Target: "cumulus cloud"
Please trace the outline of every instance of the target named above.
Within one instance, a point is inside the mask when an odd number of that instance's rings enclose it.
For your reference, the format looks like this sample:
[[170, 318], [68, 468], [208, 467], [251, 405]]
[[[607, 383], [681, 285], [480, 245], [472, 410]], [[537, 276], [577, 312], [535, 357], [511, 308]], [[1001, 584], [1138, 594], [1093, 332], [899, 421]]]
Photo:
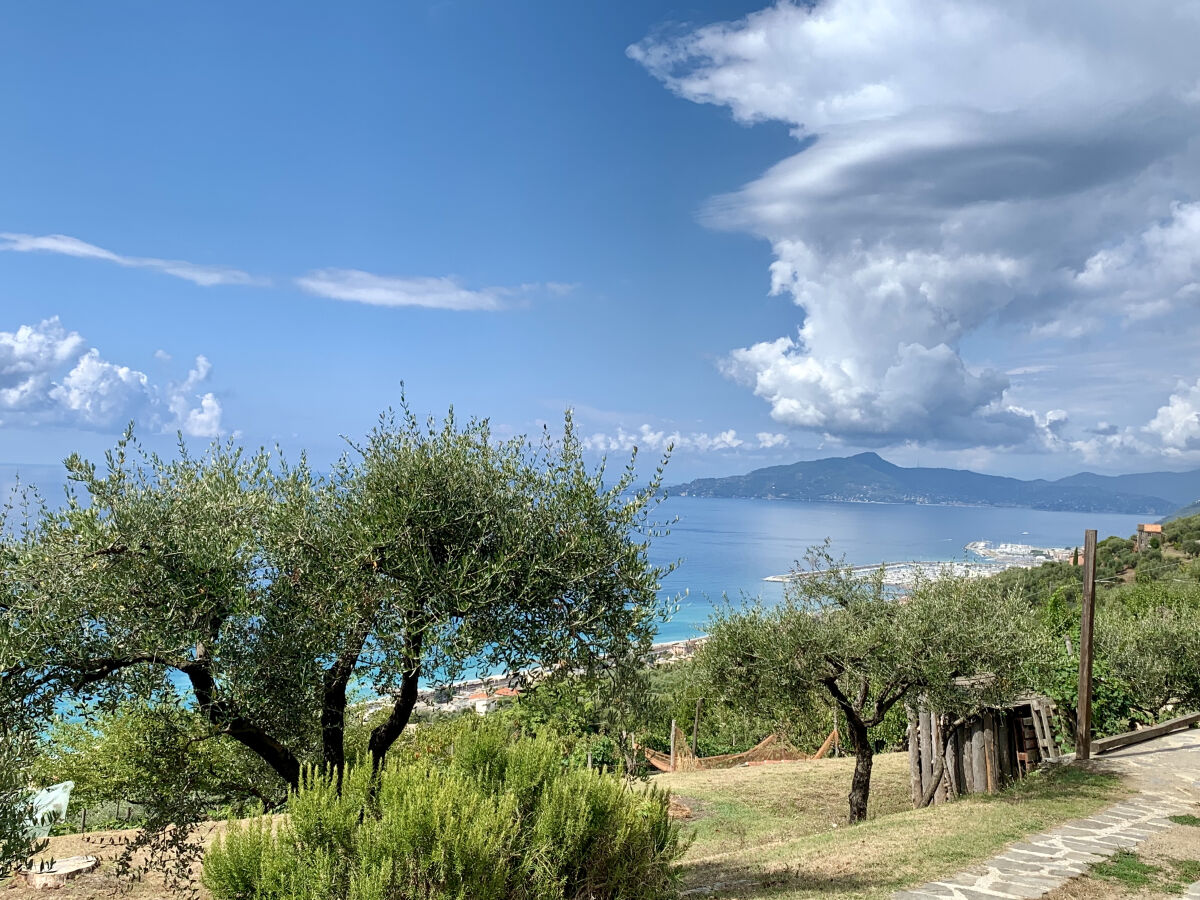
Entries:
[[263, 280], [235, 268], [199, 264], [178, 260], [171, 260], [149, 257], [124, 256], [73, 237], [59, 234], [35, 235], [7, 232], [0, 232], [0, 250], [15, 252], [41, 252], [109, 262], [125, 267], [157, 270], [202, 286], [264, 284]]
[[1117, 320], [1130, 329], [1200, 308], [1200, 129], [1200, 7], [1170, 0], [1039, 3], [1029, 0], [824, 0], [808, 6], [783, 2], [737, 21], [646, 39], [627, 52], [685, 100], [726, 106], [741, 123], [784, 122], [798, 141], [797, 152], [740, 190], [712, 200], [702, 214], [714, 226], [748, 231], [769, 241], [776, 257], [770, 271], [771, 293], [789, 295], [803, 311], [796, 333], [732, 351], [722, 368], [765, 400], [777, 422], [863, 443], [938, 442], [950, 445], [1058, 447], [1065, 428], [1020, 407], [1007, 373], [969, 359], [970, 338], [998, 328], [1034, 341], [1073, 340]]
[[212, 369], [206, 357], [200, 356], [184, 381], [158, 386], [145, 373], [104, 359], [97, 348], [84, 349], [85, 341], [77, 332], [67, 331], [56, 316], [34, 325], [23, 325], [13, 332], [0, 331], [0, 426], [57, 424], [85, 428], [105, 429], [119, 427], [132, 419], [155, 430], [180, 431], [190, 436], [212, 437], [221, 433], [221, 404], [213, 393], [199, 391]]
[[1200, 449], [1200, 378], [1192, 385], [1180, 385], [1177, 391], [1171, 395], [1166, 403], [1158, 409], [1155, 416], [1147, 425], [1145, 430], [1158, 438], [1169, 451], [1179, 451]]

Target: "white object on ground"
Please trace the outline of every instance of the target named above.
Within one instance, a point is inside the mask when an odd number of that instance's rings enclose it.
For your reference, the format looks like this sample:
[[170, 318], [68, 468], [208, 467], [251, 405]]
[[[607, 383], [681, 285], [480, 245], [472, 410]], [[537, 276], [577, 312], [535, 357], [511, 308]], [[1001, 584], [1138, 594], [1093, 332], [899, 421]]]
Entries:
[[74, 781], [67, 781], [49, 787], [35, 793], [32, 798], [32, 818], [26, 831], [26, 837], [30, 839], [39, 839], [47, 837], [52, 824], [65, 818], [70, 795], [74, 785]]

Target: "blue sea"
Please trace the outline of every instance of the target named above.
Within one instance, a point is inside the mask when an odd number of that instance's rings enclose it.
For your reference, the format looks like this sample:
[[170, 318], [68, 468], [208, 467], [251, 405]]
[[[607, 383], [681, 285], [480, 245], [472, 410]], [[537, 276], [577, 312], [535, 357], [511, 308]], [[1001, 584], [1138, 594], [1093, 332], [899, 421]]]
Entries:
[[1060, 547], [1083, 545], [1085, 529], [1096, 528], [1100, 538], [1131, 535], [1145, 516], [1038, 511], [1010, 508], [908, 505], [669, 497], [658, 509], [659, 520], [678, 519], [667, 536], [651, 541], [651, 560], [661, 565], [679, 558], [681, 566], [663, 580], [663, 597], [686, 594], [675, 617], [660, 628], [659, 641], [679, 640], [700, 634], [714, 604], [723, 596], [757, 595], [768, 601], [782, 599], [783, 583], [762, 581], [766, 576], [786, 574], [804, 556], [807, 548], [830, 538], [833, 553], [856, 565], [908, 561], [949, 561], [966, 559], [965, 544], [975, 541], [1007, 542]]

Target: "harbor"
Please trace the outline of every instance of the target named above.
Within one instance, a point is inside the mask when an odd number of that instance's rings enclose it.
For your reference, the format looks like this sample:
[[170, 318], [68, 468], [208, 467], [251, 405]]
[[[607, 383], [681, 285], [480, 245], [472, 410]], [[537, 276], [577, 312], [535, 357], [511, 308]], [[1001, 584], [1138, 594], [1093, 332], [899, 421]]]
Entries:
[[[1038, 547], [1024, 544], [976, 541], [964, 545], [965, 558], [960, 560], [888, 562], [851, 567], [855, 573], [867, 573], [882, 570], [885, 584], [891, 587], [910, 588], [919, 582], [946, 574], [957, 577], [972, 578], [988, 577], [1011, 568], [1029, 568], [1049, 562], [1070, 561], [1075, 548]], [[809, 571], [767, 576], [763, 580], [767, 582], [786, 583], [796, 579], [810, 576]]]

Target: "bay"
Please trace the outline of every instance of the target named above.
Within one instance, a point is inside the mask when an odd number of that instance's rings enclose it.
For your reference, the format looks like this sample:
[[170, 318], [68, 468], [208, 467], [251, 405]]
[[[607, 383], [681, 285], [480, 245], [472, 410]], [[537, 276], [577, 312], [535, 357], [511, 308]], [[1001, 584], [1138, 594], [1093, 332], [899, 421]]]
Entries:
[[704, 621], [722, 597], [761, 596], [767, 602], [782, 599], [783, 583], [762, 581], [766, 576], [786, 574], [810, 547], [830, 538], [832, 553], [856, 565], [909, 561], [960, 561], [967, 558], [965, 544], [982, 540], [1059, 547], [1082, 546], [1086, 529], [1096, 528], [1100, 539], [1113, 535], [1128, 537], [1145, 518], [1133, 515], [1055, 512], [1013, 508], [670, 497], [658, 507], [658, 520], [678, 519], [666, 536], [651, 541], [650, 559], [658, 565], [681, 559], [680, 566], [663, 580], [662, 598], [684, 595], [677, 615], [660, 627], [658, 641], [682, 640], [702, 634]]

